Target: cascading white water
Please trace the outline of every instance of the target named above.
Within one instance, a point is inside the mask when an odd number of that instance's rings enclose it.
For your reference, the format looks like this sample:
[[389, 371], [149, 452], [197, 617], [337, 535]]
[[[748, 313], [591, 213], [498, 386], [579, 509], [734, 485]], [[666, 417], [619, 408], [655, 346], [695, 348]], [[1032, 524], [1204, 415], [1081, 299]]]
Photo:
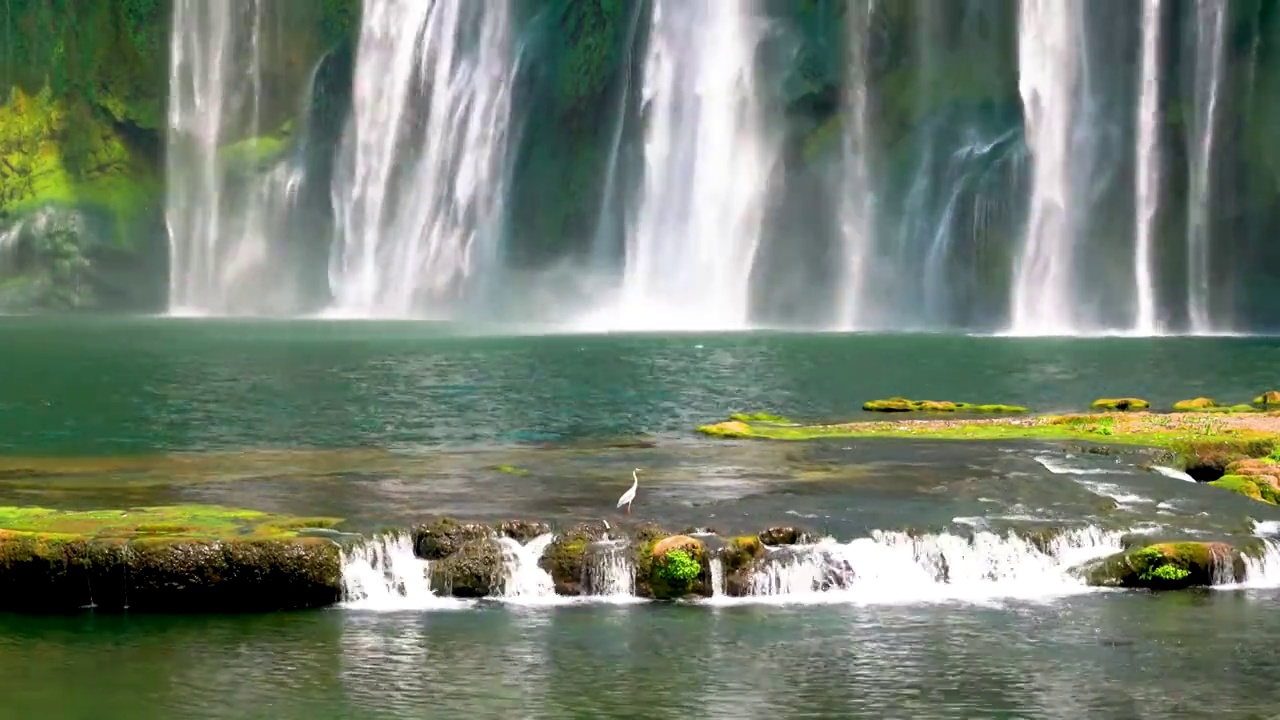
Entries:
[[437, 597], [430, 588], [428, 562], [415, 557], [411, 536], [403, 534], [393, 534], [374, 537], [342, 555], [343, 606], [350, 608], [383, 611], [392, 610], [411, 610], [454, 607], [462, 604], [452, 599]]
[[718, 556], [711, 558], [709, 563], [710, 567], [712, 599], [719, 598], [725, 595], [725, 588], [726, 584], [722, 559]]
[[1190, 178], [1187, 235], [1188, 269], [1187, 296], [1190, 329], [1194, 334], [1213, 331], [1210, 303], [1210, 245], [1213, 190], [1211, 178], [1219, 113], [1218, 109], [1225, 62], [1227, 23], [1227, 0], [1197, 0], [1196, 47], [1193, 121], [1190, 154]]
[[1081, 3], [1052, 0], [1020, 0], [1018, 30], [1019, 87], [1023, 103], [1026, 142], [1032, 157], [1032, 195], [1022, 251], [1015, 268], [1012, 308], [1012, 330], [1014, 334], [1038, 335], [1073, 334], [1078, 330], [1073, 310], [1074, 250], [1072, 139], [1078, 114], [1077, 89], [1080, 71], [1082, 16]]
[[1161, 96], [1160, 78], [1161, 0], [1142, 0], [1142, 41], [1140, 94], [1137, 127], [1135, 252], [1134, 256], [1136, 301], [1135, 333], [1151, 336], [1159, 332], [1156, 313], [1155, 280], [1156, 275], [1153, 265], [1153, 250], [1161, 184], [1161, 156], [1159, 131]]
[[635, 569], [631, 554], [631, 548], [624, 543], [606, 540], [592, 545], [584, 559], [584, 574], [583, 581], [587, 594], [594, 596], [625, 598], [633, 597], [635, 592]]
[[504, 567], [502, 597], [510, 599], [532, 599], [555, 597], [555, 587], [551, 576], [539, 566], [539, 561], [547, 548], [554, 539], [554, 535], [548, 533], [532, 539], [524, 546], [512, 538], [502, 537], [496, 540], [501, 545]]
[[827, 540], [814, 545], [779, 550], [751, 579], [750, 595], [801, 601], [907, 602], [952, 599], [1049, 596], [1088, 590], [1083, 580], [1068, 573], [1071, 567], [1121, 551], [1120, 534], [1089, 527], [1062, 533], [1042, 546], [1015, 534], [976, 533], [970, 538], [947, 534], [914, 536], [899, 532], [874, 532], [870, 537], [843, 543]]
[[869, 155], [872, 150], [869, 128], [868, 106], [871, 20], [875, 10], [875, 0], [851, 3], [848, 11], [851, 52], [848, 80], [848, 119], [844, 142], [844, 184], [840, 209], [840, 223], [843, 240], [843, 272], [838, 300], [839, 326], [845, 329], [856, 329], [866, 320], [865, 274], [874, 251], [874, 227], [870, 161]]
[[620, 307], [610, 309], [602, 321], [612, 328], [738, 328], [748, 324], [750, 278], [761, 234], [767, 184], [778, 144], [768, 137], [761, 95], [755, 76], [755, 55], [763, 31], [749, 0], [654, 0], [644, 77], [644, 95], [647, 111], [644, 156], [644, 182], [637, 215], [628, 232]]
[[261, 169], [253, 159], [263, 128], [265, 41], [273, 29], [267, 25], [273, 6], [260, 0], [238, 3], [212, 3], [199, 0], [175, 0], [173, 12], [170, 58], [165, 218], [170, 244], [169, 312], [180, 315], [287, 313], [296, 311], [296, 289], [276, 262], [302, 180], [302, 167], [288, 158], [276, 161], [274, 167]]
[[1219, 565], [1215, 565], [1214, 587], [1220, 589], [1273, 588], [1280, 587], [1280, 541], [1269, 537], [1263, 541], [1261, 552], [1255, 555], [1247, 553], [1243, 555], [1244, 565], [1244, 574], [1241, 582], [1236, 582], [1225, 573], [1219, 574]]
[[[177, 312], [205, 312], [220, 305], [222, 286], [221, 269], [228, 239], [223, 232], [221, 211], [225, 186], [225, 174], [218, 157], [218, 148], [227, 138], [229, 117], [242, 89], [255, 89], [257, 84], [242, 84], [236, 64], [241, 59], [235, 36], [242, 5], [230, 3], [210, 3], [199, 0], [176, 0], [173, 7], [169, 81], [166, 222], [170, 244], [170, 310]], [[256, 0], [251, 5], [255, 17], [258, 10]]]
[[331, 193], [338, 227], [329, 267], [335, 314], [370, 317], [448, 317], [465, 294], [468, 280], [497, 252], [492, 248], [500, 215], [513, 73], [509, 3], [466, 0], [365, 0], [356, 62], [352, 112], [344, 136]]

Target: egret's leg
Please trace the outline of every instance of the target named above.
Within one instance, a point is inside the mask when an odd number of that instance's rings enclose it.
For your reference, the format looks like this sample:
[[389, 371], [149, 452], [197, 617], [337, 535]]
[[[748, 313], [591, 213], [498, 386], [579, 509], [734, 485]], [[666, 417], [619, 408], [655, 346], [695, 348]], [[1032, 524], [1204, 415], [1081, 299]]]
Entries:
[[631, 503], [628, 503], [627, 506], [627, 514], [630, 515], [631, 513]]

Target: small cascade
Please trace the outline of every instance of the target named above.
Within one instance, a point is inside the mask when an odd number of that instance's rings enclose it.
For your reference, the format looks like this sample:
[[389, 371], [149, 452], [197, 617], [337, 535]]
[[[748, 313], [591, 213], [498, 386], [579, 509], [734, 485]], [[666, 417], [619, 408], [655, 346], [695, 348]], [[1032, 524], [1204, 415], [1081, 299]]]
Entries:
[[348, 608], [384, 611], [391, 610], [412, 610], [458, 606], [458, 601], [435, 596], [430, 587], [428, 562], [415, 557], [412, 538], [404, 533], [375, 536], [353, 549], [343, 552], [342, 561], [343, 605]]
[[1268, 538], [1262, 541], [1261, 553], [1255, 555], [1247, 553], [1243, 554], [1244, 571], [1243, 578], [1238, 582], [1234, 582], [1233, 574], [1223, 574], [1220, 578], [1217, 565], [1220, 563], [1215, 563], [1214, 586], [1221, 589], [1275, 588], [1280, 586], [1280, 539]]
[[623, 542], [610, 541], [606, 539], [591, 546], [588, 550], [583, 570], [583, 581], [586, 592], [592, 596], [633, 598], [635, 591], [635, 570], [630, 546]]
[[501, 545], [503, 560], [503, 584], [502, 597], [508, 599], [530, 599], [555, 597], [555, 587], [551, 576], [538, 565], [546, 549], [554, 539], [554, 534], [547, 533], [539, 536], [522, 545], [512, 538], [501, 537], [496, 540]]
[[724, 596], [726, 586], [724, 572], [723, 563], [720, 557], [716, 556], [710, 560], [710, 568], [712, 599]]
[[1161, 475], [1175, 479], [1193, 483], [1198, 482], [1184, 471], [1164, 466], [1152, 466], [1152, 470]]
[[903, 602], [996, 597], [1040, 597], [1087, 590], [1084, 581], [1069, 572], [1074, 566], [1121, 551], [1120, 532], [1108, 532], [1092, 526], [1059, 534], [1049, 539], [1029, 539], [1013, 533], [979, 532], [970, 537], [949, 534], [911, 535], [900, 532], [875, 532], [871, 536], [843, 544], [829, 539], [813, 545], [776, 549], [750, 579], [750, 596], [829, 601]]

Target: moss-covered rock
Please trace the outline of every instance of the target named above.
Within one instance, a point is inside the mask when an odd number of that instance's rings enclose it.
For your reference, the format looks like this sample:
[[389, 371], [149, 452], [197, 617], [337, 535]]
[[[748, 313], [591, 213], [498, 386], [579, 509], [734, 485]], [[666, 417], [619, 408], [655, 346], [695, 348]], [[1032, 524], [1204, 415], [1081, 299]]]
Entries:
[[723, 568], [726, 594], [734, 597], [747, 595], [751, 586], [752, 576], [759, 563], [767, 554], [768, 550], [758, 536], [741, 536], [732, 538], [721, 548], [718, 554]]
[[1018, 406], [999, 404], [978, 404], [962, 402], [926, 400], [915, 400], [899, 397], [869, 401], [863, 404], [863, 411], [889, 413], [913, 412], [1008, 414], [1025, 413], [1027, 408]]
[[569, 596], [583, 595], [586, 591], [584, 584], [587, 553], [591, 544], [602, 539], [605, 532], [602, 526], [594, 524], [583, 524], [558, 534], [546, 549], [538, 565], [551, 575], [557, 594]]
[[512, 520], [500, 523], [496, 529], [498, 535], [511, 538], [523, 544], [537, 537], [550, 533], [552, 530], [549, 524], [542, 522], [526, 520]]
[[760, 532], [757, 537], [764, 546], [776, 546], [806, 544], [816, 543], [816, 536], [805, 530], [790, 526], [775, 526]]
[[431, 561], [443, 559], [459, 550], [463, 544], [476, 540], [494, 537], [497, 533], [494, 529], [484, 524], [460, 522], [452, 518], [445, 517], [428, 524], [415, 526], [412, 531], [415, 552], [419, 557]]
[[67, 612], [89, 607], [104, 611], [167, 612], [243, 612], [321, 607], [337, 602], [341, 592], [340, 547], [330, 539], [300, 535], [302, 529], [332, 527], [340, 521], [332, 518], [300, 518], [210, 506], [172, 506], [84, 512], [64, 512], [39, 508], [0, 507], [0, 589], [0, 611]]
[[1144, 399], [1136, 398], [1102, 398], [1096, 400], [1091, 403], [1091, 408], [1096, 410], [1113, 411], [1121, 411], [1144, 410], [1150, 408], [1150, 403]]
[[1280, 484], [1274, 476], [1254, 475], [1228, 474], [1217, 480], [1208, 483], [1212, 486], [1222, 488], [1235, 492], [1255, 500], [1259, 500], [1271, 504], [1280, 504]]
[[1190, 542], [1176, 542], [1151, 545], [1132, 551], [1117, 554], [1093, 563], [1085, 569], [1085, 576], [1091, 585], [1113, 587], [1146, 588], [1164, 590], [1236, 582], [1244, 577], [1245, 570], [1243, 558], [1237, 549], [1222, 543]]
[[1258, 407], [1270, 409], [1271, 408], [1280, 409], [1280, 391], [1274, 390], [1269, 390], [1255, 397], [1252, 404]]
[[711, 596], [709, 559], [704, 545], [699, 539], [677, 534], [641, 545], [637, 565], [637, 595], [658, 600], [672, 600], [692, 596]]
[[1173, 412], [1202, 412], [1212, 410], [1220, 407], [1214, 399], [1203, 397], [1179, 401], [1173, 404]]
[[504, 563], [501, 545], [494, 539], [486, 537], [462, 542], [456, 550], [443, 559], [430, 564], [432, 588], [436, 593], [461, 598], [481, 598], [501, 594], [504, 581]]

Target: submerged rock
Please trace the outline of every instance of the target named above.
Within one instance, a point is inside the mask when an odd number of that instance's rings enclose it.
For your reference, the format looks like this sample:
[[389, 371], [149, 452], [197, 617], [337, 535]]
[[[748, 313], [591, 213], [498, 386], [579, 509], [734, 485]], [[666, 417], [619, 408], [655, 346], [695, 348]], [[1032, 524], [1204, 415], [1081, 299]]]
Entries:
[[463, 523], [451, 518], [445, 517], [428, 524], [413, 527], [412, 534], [415, 552], [419, 557], [431, 561], [443, 559], [456, 552], [467, 542], [497, 536], [494, 528], [478, 523]]
[[760, 532], [757, 537], [764, 546], [775, 546], [809, 544], [816, 542], [816, 536], [804, 530], [789, 526], [772, 527]]
[[1095, 562], [1085, 567], [1084, 575], [1090, 585], [1109, 587], [1143, 588], [1163, 590], [1237, 582], [1244, 578], [1245, 566], [1241, 552], [1226, 543], [1188, 542], [1176, 542], [1148, 545], [1139, 549], [1116, 554]]
[[1201, 397], [1193, 399], [1179, 401], [1173, 404], [1174, 412], [1192, 412], [1203, 411], [1212, 408], [1218, 407], [1216, 401], [1210, 398]]
[[165, 612], [253, 612], [321, 607], [337, 602], [341, 593], [340, 545], [327, 538], [298, 536], [299, 528], [335, 526], [339, 521], [331, 518], [297, 518], [209, 506], [175, 506], [87, 512], [62, 512], [37, 508], [0, 508], [0, 589], [0, 610], [66, 612], [89, 607], [104, 611]]
[[431, 563], [431, 586], [436, 593], [461, 598], [480, 598], [501, 594], [504, 581], [504, 563], [501, 545], [494, 538], [486, 537], [463, 542], [457, 550], [441, 560]]
[[1024, 413], [1028, 409], [1024, 407], [1000, 404], [978, 404], [962, 402], [923, 400], [915, 400], [899, 397], [869, 401], [863, 404], [863, 411], [892, 413], [907, 412], [934, 412], [951, 413], [955, 412], [1009, 414]]
[[1091, 404], [1091, 408], [1097, 410], [1125, 411], [1144, 410], [1149, 409], [1150, 403], [1144, 399], [1136, 398], [1103, 398], [1095, 400]]

